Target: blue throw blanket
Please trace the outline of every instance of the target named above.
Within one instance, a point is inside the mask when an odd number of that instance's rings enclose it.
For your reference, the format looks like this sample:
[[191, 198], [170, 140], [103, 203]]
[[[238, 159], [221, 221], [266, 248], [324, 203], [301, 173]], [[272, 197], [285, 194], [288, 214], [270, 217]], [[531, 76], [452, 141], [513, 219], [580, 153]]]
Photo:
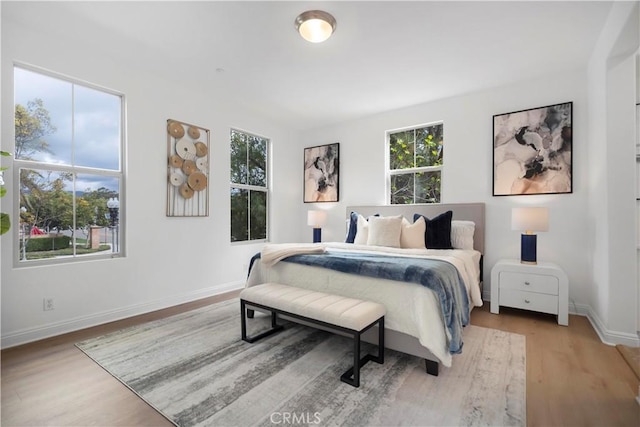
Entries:
[[[469, 323], [469, 302], [465, 285], [456, 267], [450, 263], [442, 260], [358, 253], [337, 253], [327, 252], [320, 254], [296, 255], [285, 258], [280, 262], [289, 262], [331, 269], [341, 272], [385, 279], [415, 283], [426, 287], [435, 293], [440, 303], [444, 322], [451, 336], [449, 344], [449, 352], [453, 354], [461, 353], [463, 344], [462, 339], [462, 328]], [[259, 253], [252, 258], [249, 270], [256, 259], [261, 258]]]

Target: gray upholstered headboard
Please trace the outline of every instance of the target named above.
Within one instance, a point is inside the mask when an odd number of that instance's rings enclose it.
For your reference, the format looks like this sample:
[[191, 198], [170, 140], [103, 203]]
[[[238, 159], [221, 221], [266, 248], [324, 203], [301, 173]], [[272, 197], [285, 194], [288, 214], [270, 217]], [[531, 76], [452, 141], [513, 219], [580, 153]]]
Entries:
[[474, 236], [474, 248], [484, 254], [485, 226], [485, 203], [457, 203], [455, 204], [425, 204], [403, 205], [363, 206], [348, 206], [346, 214], [348, 220], [350, 212], [354, 211], [366, 217], [371, 215], [378, 214], [383, 216], [402, 215], [410, 221], [413, 221], [413, 216], [415, 212], [431, 218], [449, 210], [453, 212], [452, 220], [467, 220], [475, 222], [476, 226]]

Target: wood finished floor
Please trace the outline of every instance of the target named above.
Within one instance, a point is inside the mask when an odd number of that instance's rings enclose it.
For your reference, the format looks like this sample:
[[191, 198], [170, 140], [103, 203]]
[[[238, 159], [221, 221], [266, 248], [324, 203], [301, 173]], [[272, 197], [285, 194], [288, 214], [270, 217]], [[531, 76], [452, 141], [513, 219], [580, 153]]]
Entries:
[[[527, 422], [531, 426], [640, 426], [640, 407], [635, 399], [638, 392], [639, 382], [616, 348], [602, 344], [586, 318], [578, 316], [570, 316], [570, 327], [558, 326], [553, 316], [502, 308], [499, 316], [489, 313], [489, 303], [482, 308], [473, 310], [471, 324], [522, 334], [527, 337]], [[1, 351], [1, 426], [172, 426], [169, 422], [127, 388], [74, 347], [75, 342], [133, 325], [164, 317], [234, 297], [238, 293], [230, 293], [136, 317]]]

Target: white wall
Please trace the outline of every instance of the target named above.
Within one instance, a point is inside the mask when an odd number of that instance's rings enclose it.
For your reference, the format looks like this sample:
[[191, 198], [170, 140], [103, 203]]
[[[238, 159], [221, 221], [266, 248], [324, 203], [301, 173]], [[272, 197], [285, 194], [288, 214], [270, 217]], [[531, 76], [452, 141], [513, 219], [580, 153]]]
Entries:
[[592, 279], [589, 290], [590, 310], [588, 314], [603, 341], [637, 344], [638, 289], [635, 220], [635, 187], [628, 184], [635, 181], [635, 93], [636, 73], [634, 56], [638, 46], [638, 3], [615, 2], [589, 62], [588, 68], [589, 130], [588, 134], [589, 158], [589, 196], [587, 228], [590, 236], [589, 256]]
[[[329, 128], [308, 132], [303, 137], [301, 147], [339, 141], [341, 145], [340, 159], [341, 187], [340, 202], [331, 206], [329, 225], [323, 228], [323, 240], [339, 240], [344, 238], [344, 221], [347, 206], [361, 204], [383, 204], [385, 200], [385, 130], [442, 120], [444, 124], [444, 168], [442, 183], [442, 202], [482, 202], [486, 203], [485, 294], [490, 287], [489, 271], [497, 260], [504, 257], [519, 258], [520, 233], [510, 229], [511, 207], [529, 205], [549, 206], [550, 212], [550, 231], [538, 234], [538, 259], [556, 262], [565, 269], [570, 279], [570, 299], [579, 305], [589, 304], [588, 288], [590, 281], [589, 276], [587, 222], [587, 119], [586, 75], [581, 71], [560, 75], [555, 74], [544, 79], [516, 84], [389, 112]], [[573, 149], [573, 193], [564, 195], [492, 197], [492, 155], [492, 115], [568, 101], [573, 101], [574, 144]]]
[[[12, 69], [14, 60], [48, 69], [125, 93], [127, 108], [127, 130], [126, 223], [127, 229], [126, 258], [37, 267], [13, 267], [13, 233], [2, 236], [2, 343], [3, 347], [199, 298], [242, 286], [250, 256], [261, 249], [257, 244], [230, 244], [229, 189], [229, 128], [235, 127], [269, 137], [273, 144], [274, 161], [272, 171], [273, 182], [284, 182], [282, 163], [292, 162], [285, 148], [295, 143], [295, 135], [235, 106], [231, 100], [217, 98], [215, 93], [205, 92], [187, 82], [183, 85], [160, 80], [154, 76], [108, 60], [74, 35], [39, 34], [37, 30], [14, 24], [5, 12], [2, 17], [2, 110], [13, 112]], [[205, 218], [166, 218], [166, 121], [169, 117], [211, 129], [210, 216]], [[2, 119], [2, 149], [13, 152], [13, 114], [3, 114]], [[11, 174], [9, 170], [6, 184], [10, 192], [3, 200], [2, 208], [15, 218]], [[273, 196], [272, 203], [276, 206], [297, 189], [281, 186], [282, 190]], [[55, 298], [55, 310], [44, 312], [42, 306], [43, 297]], [[273, 228], [286, 238], [290, 229], [273, 220]], [[283, 211], [283, 219], [295, 222]]]

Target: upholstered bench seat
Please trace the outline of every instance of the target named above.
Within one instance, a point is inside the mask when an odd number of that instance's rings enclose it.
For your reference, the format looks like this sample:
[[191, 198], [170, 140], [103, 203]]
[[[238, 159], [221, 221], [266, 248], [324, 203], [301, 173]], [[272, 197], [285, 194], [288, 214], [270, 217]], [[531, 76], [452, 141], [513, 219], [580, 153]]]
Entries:
[[[380, 363], [384, 362], [384, 317], [386, 313], [385, 307], [378, 303], [309, 290], [276, 283], [266, 283], [244, 289], [240, 294], [242, 317], [242, 339], [248, 342], [254, 342], [282, 329], [282, 325], [277, 324], [277, 314], [285, 315], [289, 317], [343, 332], [352, 336], [354, 340], [354, 366], [342, 375], [341, 380], [357, 387], [359, 386], [359, 373], [361, 366], [370, 360]], [[246, 324], [247, 304], [251, 307], [260, 308], [271, 312], [272, 329], [253, 337], [247, 337], [246, 330]], [[379, 343], [378, 356], [367, 355], [360, 359], [360, 340], [361, 334], [377, 324], [379, 329]]]
[[346, 328], [360, 331], [386, 314], [385, 306], [377, 303], [304, 289], [275, 283], [267, 283], [261, 285], [250, 287], [243, 290], [240, 295], [241, 299], [291, 313], [311, 318]]

